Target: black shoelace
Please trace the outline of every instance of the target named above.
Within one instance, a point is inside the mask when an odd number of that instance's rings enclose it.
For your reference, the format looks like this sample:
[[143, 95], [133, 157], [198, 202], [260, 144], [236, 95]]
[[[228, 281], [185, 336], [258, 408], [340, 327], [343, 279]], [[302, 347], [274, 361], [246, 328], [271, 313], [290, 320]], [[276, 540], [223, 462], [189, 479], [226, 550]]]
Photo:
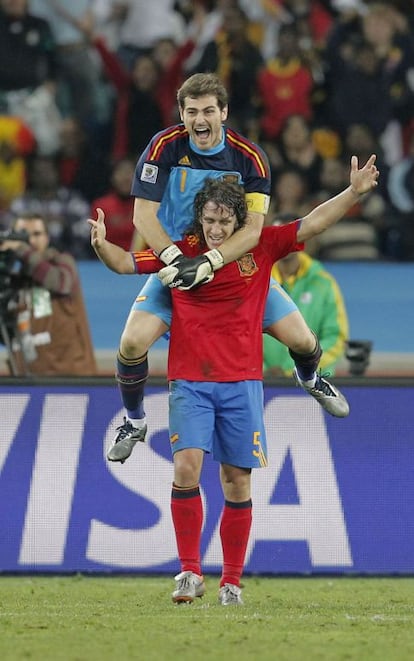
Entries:
[[324, 380], [324, 378], [320, 374], [315, 385], [315, 388], [320, 391], [329, 396], [335, 396], [335, 394], [328, 382]]

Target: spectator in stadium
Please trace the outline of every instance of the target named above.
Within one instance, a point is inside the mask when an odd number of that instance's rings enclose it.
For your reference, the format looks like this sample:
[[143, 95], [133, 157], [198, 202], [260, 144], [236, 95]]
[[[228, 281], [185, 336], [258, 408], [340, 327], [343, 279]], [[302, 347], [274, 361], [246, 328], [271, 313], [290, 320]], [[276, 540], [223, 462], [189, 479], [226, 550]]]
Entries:
[[[377, 166], [381, 173], [381, 177], [377, 189], [374, 194], [364, 201], [361, 210], [361, 218], [371, 225], [377, 237], [377, 244], [381, 256], [390, 259], [404, 259], [406, 242], [399, 226], [399, 220], [395, 213], [390, 200], [388, 183], [390, 168], [386, 162], [384, 150], [378, 142], [367, 124], [353, 124], [348, 127], [343, 144], [343, 162], [345, 163], [351, 154], [356, 154], [362, 162], [373, 150], [377, 155]], [[402, 159], [395, 162], [400, 163]]]
[[208, 12], [203, 0], [198, 0], [192, 4], [191, 22], [188, 28], [188, 39], [179, 45], [171, 38], [161, 38], [155, 42], [151, 51], [152, 56], [159, 67], [160, 73], [156, 95], [160, 107], [162, 112], [163, 126], [166, 127], [179, 121], [179, 115], [176, 102], [176, 94], [185, 77], [184, 69], [189, 58], [195, 49], [208, 21]]
[[[320, 262], [304, 252], [293, 252], [275, 263], [272, 270], [272, 276], [294, 300], [308, 325], [318, 337], [323, 351], [319, 366], [322, 371], [334, 376], [337, 363], [344, 356], [349, 333], [347, 314], [342, 294], [336, 280], [323, 266]], [[263, 338], [264, 346], [264, 370], [265, 376], [290, 376], [293, 372], [294, 364], [286, 346], [278, 342], [273, 338], [265, 334]], [[282, 224], [287, 221], [283, 217], [276, 220], [274, 224]]]
[[56, 105], [56, 82], [57, 76], [56, 47], [49, 22], [31, 12], [28, 0], [0, 0], [0, 104], [5, 113], [19, 117], [30, 127], [36, 137], [38, 153], [51, 154], [58, 148], [58, 128], [61, 117]]
[[207, 44], [213, 40], [222, 23], [221, 2], [216, 0], [194, 0], [187, 4], [185, 0], [181, 5], [181, 12], [184, 17], [186, 24], [187, 36], [192, 36], [195, 18], [197, 23], [197, 13], [200, 7], [204, 14], [205, 19], [200, 33], [198, 34], [194, 49], [185, 64], [185, 75], [197, 68], [197, 64]]
[[157, 93], [160, 77], [160, 69], [150, 53], [138, 55], [133, 62], [130, 70], [126, 68], [116, 53], [109, 50], [103, 38], [99, 36], [92, 37], [92, 42], [102, 61], [104, 72], [116, 91], [112, 152], [112, 156], [114, 160], [127, 157], [138, 158], [152, 136], [163, 128], [163, 118], [161, 106], [157, 97]]
[[[328, 121], [344, 136], [348, 127], [353, 124], [367, 124], [378, 140], [392, 118], [392, 111], [388, 77], [372, 45], [365, 41], [354, 43], [354, 38], [351, 34], [348, 38], [349, 42], [342, 46], [332, 35], [327, 51], [329, 91], [327, 95], [329, 109], [328, 114]], [[349, 48], [350, 56], [342, 56]], [[375, 106], [375, 113], [370, 112]], [[346, 110], [344, 106], [345, 101], [347, 105]]]
[[322, 49], [332, 27], [333, 21], [337, 13], [334, 7], [335, 1], [313, 0], [277, 0], [274, 4], [279, 5], [283, 8], [283, 18], [286, 23], [294, 23], [297, 27], [300, 37], [302, 43], [306, 41], [311, 42], [316, 49]]
[[[309, 191], [317, 190], [319, 186], [319, 180], [323, 159], [316, 147], [313, 137], [313, 133], [312, 126], [303, 115], [297, 114], [291, 114], [284, 122], [277, 144], [280, 152], [281, 160], [283, 167], [289, 166], [298, 169], [306, 178]], [[277, 167], [274, 175], [277, 177], [278, 173]]]
[[343, 135], [351, 124], [367, 124], [377, 140], [382, 145], [388, 166], [402, 157], [402, 141], [401, 128], [412, 119], [413, 95], [411, 74], [414, 64], [414, 51], [406, 17], [392, 3], [370, 2], [359, 12], [343, 12], [335, 22], [329, 36], [324, 54], [328, 105], [331, 125], [336, 127]]
[[[402, 133], [412, 120], [412, 110], [414, 102], [414, 92], [412, 80], [412, 73], [414, 65], [414, 52], [412, 34], [410, 30], [409, 17], [412, 12], [411, 3], [406, 3], [405, 7], [398, 8], [398, 3], [380, 2], [368, 3], [367, 10], [361, 17], [362, 31], [363, 37], [373, 48], [386, 74], [388, 81], [392, 117], [389, 128], [381, 138], [381, 143], [386, 154], [387, 162], [390, 166], [403, 156], [403, 138]], [[398, 125], [399, 132], [392, 129], [394, 124]]]
[[110, 184], [111, 168], [109, 154], [109, 141], [103, 141], [98, 145], [93, 145], [91, 141], [77, 119], [73, 117], [67, 117], [62, 120], [60, 127], [60, 147], [57, 156], [60, 183], [64, 187], [76, 190], [89, 202], [105, 194]]
[[131, 70], [137, 57], [143, 54], [149, 54], [155, 43], [162, 38], [172, 38], [176, 44], [181, 44], [185, 39], [185, 22], [180, 12], [175, 10], [175, 0], [159, 0], [155, 1], [141, 0], [123, 0], [119, 4], [123, 10], [123, 19], [120, 26], [118, 53], [125, 68]]
[[67, 376], [86, 376], [95, 375], [97, 370], [79, 275], [73, 257], [50, 246], [47, 224], [42, 216], [29, 214], [17, 217], [13, 225], [13, 230], [19, 233], [26, 232], [27, 240], [5, 240], [0, 243], [0, 251], [8, 254], [6, 258], [16, 262], [16, 288], [8, 303], [8, 316], [9, 324], [13, 329], [12, 356], [18, 375]]
[[2, 93], [18, 90], [34, 90], [39, 86], [55, 81], [56, 71], [56, 49], [49, 22], [41, 17], [30, 13], [28, 0], [0, 0], [0, 89]]
[[27, 168], [27, 157], [34, 151], [36, 144], [35, 138], [33, 133], [25, 123], [18, 117], [4, 114], [0, 114], [0, 220], [8, 210], [10, 205], [13, 200], [24, 192], [26, 186]]
[[378, 183], [376, 192], [376, 196], [381, 195], [386, 201], [387, 197], [387, 184], [389, 168], [385, 161], [383, 149], [376, 139], [374, 134], [366, 123], [360, 124], [351, 124], [349, 125], [343, 138], [342, 151], [341, 155], [346, 163], [351, 154], [356, 154], [361, 162], [365, 161], [373, 151], [377, 154], [377, 161], [381, 174], [381, 179]]
[[[264, 227], [258, 246], [238, 260], [228, 264], [215, 274], [205, 271], [200, 287], [191, 289], [195, 261], [197, 271], [206, 260], [205, 251], [218, 250], [227, 238], [244, 229], [247, 218], [245, 191], [241, 185], [215, 179], [206, 181], [194, 200], [194, 222], [178, 245], [187, 257], [187, 269], [167, 266], [150, 250], [131, 254], [105, 240], [104, 213], [99, 209], [97, 220], [90, 219], [92, 244], [102, 262], [118, 273], [145, 273], [157, 271], [162, 282], [175, 284], [172, 294], [173, 308], [168, 366], [170, 390], [169, 433], [174, 462], [174, 479], [171, 497], [171, 508], [181, 568], [172, 597], [174, 603], [190, 602], [204, 594], [200, 549], [203, 515], [199, 484], [205, 452], [213, 452], [214, 459], [220, 462], [220, 478], [225, 501], [220, 527], [223, 555], [223, 566], [218, 599], [223, 606], [241, 604], [241, 579], [252, 519], [251, 469], [268, 465], [263, 412], [262, 357], [262, 324], [270, 273], [274, 261], [294, 251], [302, 250], [304, 241], [335, 223], [360, 196], [375, 187], [378, 176], [374, 154], [360, 170], [356, 157], [352, 157], [350, 184], [345, 190], [301, 219], [282, 226]], [[343, 415], [347, 415], [349, 408], [345, 398], [338, 392], [343, 408]]]
[[[369, 196], [360, 199], [344, 216], [337, 224], [312, 240], [307, 247], [312, 255], [321, 260], [375, 260], [380, 257], [379, 240], [379, 228], [382, 224], [384, 209], [384, 202], [377, 189]], [[340, 158], [325, 158], [322, 164], [320, 179], [320, 186], [313, 198], [315, 202], [320, 203], [330, 198], [342, 190], [347, 180], [347, 164]]]
[[256, 122], [254, 121], [257, 111], [254, 98], [258, 73], [264, 62], [259, 48], [248, 38], [248, 19], [245, 13], [237, 6], [230, 4], [222, 9], [222, 24], [212, 41], [207, 44], [199, 60], [192, 72], [215, 72], [225, 85], [229, 94], [229, 106], [231, 110], [229, 116], [229, 123], [231, 127], [247, 134], [256, 129]]
[[[176, 105], [176, 92], [184, 78], [184, 64], [193, 51], [206, 19], [206, 11], [201, 2], [194, 4], [191, 26], [188, 32], [188, 38], [183, 44], [177, 44], [171, 36], [165, 35], [154, 41], [152, 48], [138, 53], [128, 68], [116, 51], [109, 48], [103, 35], [95, 31], [89, 24], [77, 25], [84, 37], [95, 49], [101, 59], [106, 77], [117, 93], [115, 108], [112, 154], [113, 160], [130, 156], [137, 158], [154, 133], [179, 120]], [[141, 121], [135, 121], [138, 115]]]
[[91, 0], [91, 9], [93, 18], [93, 22], [97, 33], [101, 34], [105, 39], [111, 49], [117, 50], [119, 43], [119, 34], [122, 23], [125, 18], [125, 10], [122, 2], [115, 0]]
[[273, 194], [267, 219], [265, 224], [272, 224], [272, 220], [276, 217], [285, 217], [290, 219], [294, 217], [301, 217], [307, 213], [313, 206], [310, 199], [306, 177], [300, 170], [294, 167], [287, 167], [280, 170], [274, 182], [272, 189]]
[[90, 247], [89, 236], [85, 230], [85, 219], [89, 211], [89, 205], [86, 199], [75, 190], [61, 185], [57, 159], [53, 157], [39, 156], [35, 154], [29, 161], [27, 186], [24, 194], [14, 199], [10, 207], [8, 215], [9, 222], [16, 216], [31, 214], [41, 216], [47, 224], [50, 237], [53, 244], [58, 250], [67, 250], [77, 259], [89, 259], [94, 258], [94, 254]]
[[273, 140], [278, 137], [287, 118], [293, 114], [301, 115], [307, 120], [312, 119], [312, 107], [311, 96], [314, 85], [312, 75], [302, 56], [299, 41], [299, 36], [294, 26], [290, 25], [285, 25], [280, 28], [278, 38], [278, 46], [274, 57], [266, 61], [264, 68], [258, 73], [257, 84], [258, 101], [260, 109], [260, 135], [266, 140]]
[[390, 170], [388, 181], [388, 190], [394, 223], [394, 227], [390, 231], [388, 237], [389, 243], [393, 238], [393, 244], [397, 246], [398, 250], [394, 256], [398, 259], [409, 260], [414, 260], [414, 134], [413, 132], [408, 147], [408, 151], [406, 155], [400, 162], [393, 165]]
[[127, 250], [131, 249], [134, 233], [134, 226], [132, 221], [134, 202], [130, 194], [131, 187], [135, 168], [134, 162], [129, 159], [121, 159], [113, 165], [111, 180], [111, 189], [103, 196], [94, 200], [91, 205], [90, 214], [93, 215], [96, 208], [102, 208], [105, 214], [106, 221], [107, 237], [110, 242], [120, 246]]
[[48, 21], [51, 29], [56, 47], [57, 79], [57, 99], [59, 107], [63, 116], [75, 116], [92, 141], [96, 139], [99, 133], [99, 122], [101, 89], [100, 70], [89, 43], [78, 29], [78, 25], [91, 26], [95, 23], [90, 0], [31, 0], [31, 5], [34, 12]]

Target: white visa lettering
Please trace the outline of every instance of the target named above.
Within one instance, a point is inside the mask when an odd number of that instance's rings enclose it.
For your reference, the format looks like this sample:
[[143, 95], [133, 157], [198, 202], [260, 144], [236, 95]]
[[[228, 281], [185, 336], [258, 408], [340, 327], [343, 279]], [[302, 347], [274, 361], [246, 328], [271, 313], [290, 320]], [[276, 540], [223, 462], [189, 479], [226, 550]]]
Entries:
[[29, 401], [29, 394], [14, 394], [8, 394], [0, 395], [0, 408], [1, 430], [0, 457], [0, 472], [2, 471], [9, 452], [14, 440], [20, 422]]
[[[352, 559], [340, 497], [322, 409], [308, 396], [280, 396], [268, 401], [265, 412], [269, 466], [252, 472], [253, 524], [246, 559], [246, 567], [256, 543], [262, 541], [305, 541], [308, 546], [311, 562], [314, 567], [352, 566]], [[299, 504], [271, 504], [271, 500], [288, 452], [290, 453], [299, 500]], [[221, 550], [218, 521], [216, 529], [205, 555], [204, 564], [216, 566], [221, 564]], [[277, 560], [269, 570], [278, 573]]]
[[49, 394], [45, 396], [28, 502], [21, 543], [19, 563], [23, 565], [60, 565], [63, 560], [75, 486], [86, 413], [89, 399], [87, 394]]
[[[146, 522], [149, 514], [146, 509], [142, 529], [122, 529], [93, 518], [91, 524], [86, 554], [88, 559], [95, 562], [116, 567], [125, 567], [141, 569], [174, 561], [177, 555], [174, 534], [170, 512], [170, 498], [173, 473], [172, 462], [162, 457], [152, 450], [149, 442], [152, 435], [165, 430], [168, 422], [168, 393], [164, 392], [146, 397], [146, 414], [148, 422], [147, 442], [137, 444], [131, 457], [123, 464], [108, 462], [108, 468], [115, 479], [131, 491], [145, 498], [158, 507], [159, 515], [157, 520], [150, 528]], [[123, 412], [119, 412], [109, 428], [103, 447], [105, 453], [115, 434], [115, 429]]]

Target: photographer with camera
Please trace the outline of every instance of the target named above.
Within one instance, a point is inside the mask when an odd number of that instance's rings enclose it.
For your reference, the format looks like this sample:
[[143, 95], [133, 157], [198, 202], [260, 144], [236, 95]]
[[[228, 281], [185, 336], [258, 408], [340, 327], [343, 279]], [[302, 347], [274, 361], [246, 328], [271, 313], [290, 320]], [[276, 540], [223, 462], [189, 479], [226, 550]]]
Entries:
[[50, 246], [47, 225], [42, 217], [32, 214], [15, 219], [11, 232], [3, 232], [0, 236], [0, 268], [3, 282], [1, 303], [2, 329], [7, 328], [10, 341], [9, 367], [12, 374], [52, 376], [59, 375], [95, 375], [97, 370], [86, 312], [76, 262], [70, 254], [61, 252]]

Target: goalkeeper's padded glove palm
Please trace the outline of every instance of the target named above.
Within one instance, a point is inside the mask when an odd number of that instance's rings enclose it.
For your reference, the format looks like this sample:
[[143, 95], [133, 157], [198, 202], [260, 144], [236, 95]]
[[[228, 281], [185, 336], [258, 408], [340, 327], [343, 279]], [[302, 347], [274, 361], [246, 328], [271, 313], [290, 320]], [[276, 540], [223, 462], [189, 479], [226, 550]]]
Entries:
[[157, 274], [163, 284], [172, 288], [178, 287], [181, 290], [188, 290], [194, 287], [210, 282], [214, 276], [214, 271], [223, 266], [224, 262], [222, 255], [218, 250], [211, 250], [204, 254], [194, 258], [180, 257], [175, 262], [164, 268]]

